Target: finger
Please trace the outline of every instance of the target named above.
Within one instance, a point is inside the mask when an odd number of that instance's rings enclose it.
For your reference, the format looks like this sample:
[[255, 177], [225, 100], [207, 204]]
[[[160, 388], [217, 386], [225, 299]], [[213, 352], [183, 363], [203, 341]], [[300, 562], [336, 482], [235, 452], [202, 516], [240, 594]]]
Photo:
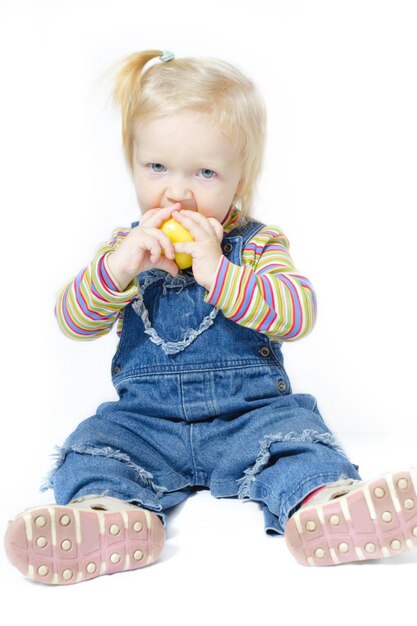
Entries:
[[152, 210], [152, 214], [148, 211], [142, 219], [140, 225], [144, 228], [160, 227], [162, 223], [168, 219], [172, 216], [172, 212], [179, 209], [181, 205], [178, 203], [172, 206], [161, 209]]
[[[159, 237], [157, 229], [155, 228], [156, 234], [152, 235], [147, 232], [144, 240], [145, 248], [148, 250], [151, 262], [156, 263], [161, 257], [163, 253], [164, 245], [164, 241], [159, 241]], [[164, 254], [164, 256], [174, 258], [174, 253], [172, 244], [169, 240], [169, 250], [168, 254]]]
[[179, 243], [175, 243], [174, 246], [175, 253], [186, 253], [191, 255], [192, 257], [192, 252], [195, 251], [195, 242], [183, 242]]
[[210, 217], [209, 216], [208, 220], [212, 226], [213, 229], [219, 242], [221, 242], [223, 238], [224, 234], [223, 227], [217, 219]]
[[206, 217], [197, 212], [183, 209], [179, 211], [175, 211], [175, 213], [189, 218], [194, 220], [200, 224], [203, 228], [207, 228], [207, 230], [210, 230], [209, 225], [213, 228], [215, 223], [216, 224], [221, 227], [220, 222], [216, 218], [212, 217]]
[[174, 250], [173, 245], [171, 241], [167, 235], [157, 228], [153, 228], [149, 229], [147, 228], [145, 232], [150, 237], [157, 240], [164, 251], [165, 255], [169, 258], [174, 259]]
[[196, 240], [200, 239], [208, 234], [212, 234], [212, 227], [205, 217], [193, 211], [189, 211], [181, 210], [180, 212], [176, 211], [173, 212], [172, 217], [187, 229]]
[[173, 211], [180, 209], [182, 203], [178, 202], [174, 204], [162, 209], [161, 208], [151, 209], [146, 212], [142, 218], [139, 226], [146, 227], [158, 227], [166, 220], [170, 217]]
[[156, 263], [160, 258], [161, 254], [161, 247], [157, 241], [153, 240], [153, 242], [149, 250], [150, 255], [150, 259], [152, 263]]

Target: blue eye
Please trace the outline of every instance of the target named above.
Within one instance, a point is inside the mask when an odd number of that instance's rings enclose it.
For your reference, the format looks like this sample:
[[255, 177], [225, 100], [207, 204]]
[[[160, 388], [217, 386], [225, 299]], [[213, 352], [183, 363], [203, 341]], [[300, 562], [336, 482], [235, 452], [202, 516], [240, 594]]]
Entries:
[[154, 169], [153, 165], [154, 166], [156, 166], [158, 168], [164, 168], [164, 166], [162, 164], [158, 163], [151, 163], [147, 166], [151, 169], [151, 171], [155, 173], [159, 173], [163, 171], [163, 169]]
[[[213, 170], [203, 168], [201, 171], [203, 175], [203, 178], [210, 179], [217, 175], [216, 174]], [[205, 176], [205, 172], [206, 173], [212, 174], [208, 176]]]

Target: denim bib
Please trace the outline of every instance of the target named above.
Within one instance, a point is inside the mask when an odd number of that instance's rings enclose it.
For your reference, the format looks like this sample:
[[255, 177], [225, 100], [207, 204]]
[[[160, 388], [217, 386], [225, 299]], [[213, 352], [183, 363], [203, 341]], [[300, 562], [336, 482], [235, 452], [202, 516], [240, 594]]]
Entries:
[[[191, 269], [185, 270], [175, 277], [160, 269], [152, 269], [138, 275], [139, 295], [125, 308], [121, 339], [112, 363], [113, 384], [122, 393], [127, 382], [144, 373], [155, 375], [177, 371], [181, 372], [199, 370], [207, 373], [212, 370], [226, 369], [230, 371], [230, 375], [239, 373], [242, 367], [270, 366], [274, 371], [274, 384], [276, 384], [277, 368], [280, 368], [280, 391], [290, 393], [289, 381], [282, 367], [281, 342], [271, 340], [265, 335], [227, 319], [220, 310], [204, 301], [206, 290], [196, 282]], [[250, 220], [244, 225], [236, 228], [224, 236], [222, 243], [223, 254], [234, 264], [241, 265], [242, 250], [246, 244], [265, 224], [255, 220]], [[132, 228], [139, 223], [133, 222]]]

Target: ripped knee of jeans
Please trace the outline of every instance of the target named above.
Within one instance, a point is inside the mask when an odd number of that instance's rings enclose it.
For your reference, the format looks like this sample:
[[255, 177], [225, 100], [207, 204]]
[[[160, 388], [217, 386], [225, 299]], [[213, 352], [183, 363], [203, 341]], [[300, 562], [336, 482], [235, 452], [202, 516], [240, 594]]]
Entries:
[[310, 429], [306, 429], [300, 433], [290, 432], [285, 434], [279, 433], [272, 435], [266, 435], [260, 442], [260, 449], [254, 465], [244, 470], [244, 476], [236, 481], [240, 485], [238, 495], [238, 499], [250, 499], [250, 487], [252, 482], [256, 480], [256, 475], [260, 473], [268, 463], [271, 457], [270, 449], [273, 444], [279, 442], [302, 442], [322, 444], [333, 449], [343, 456], [348, 458], [341, 445], [330, 432], [325, 432], [321, 433]]
[[73, 452], [79, 454], [104, 457], [119, 461], [124, 464], [135, 472], [135, 478], [139, 480], [144, 486], [151, 488], [157, 497], [161, 497], [162, 493], [167, 491], [166, 487], [158, 485], [154, 482], [152, 473], [146, 470], [132, 461], [128, 455], [109, 446], [97, 447], [92, 445], [80, 444], [75, 444], [68, 446], [65, 445], [61, 447], [57, 446], [54, 455], [56, 460], [52, 468], [43, 481], [39, 491], [44, 492], [54, 487], [54, 478], [56, 473], [65, 461], [67, 455]]

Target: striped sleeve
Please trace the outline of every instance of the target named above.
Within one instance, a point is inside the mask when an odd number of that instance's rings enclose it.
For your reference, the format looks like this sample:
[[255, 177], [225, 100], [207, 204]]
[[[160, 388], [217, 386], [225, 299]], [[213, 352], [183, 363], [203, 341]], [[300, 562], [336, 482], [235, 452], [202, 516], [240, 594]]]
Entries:
[[54, 312], [59, 326], [66, 336], [78, 340], [93, 340], [108, 333], [117, 321], [117, 334], [120, 336], [123, 319], [123, 308], [137, 295], [138, 289], [135, 279], [122, 292], [110, 271], [107, 262], [108, 255], [114, 251], [131, 229], [123, 228], [114, 230], [110, 240], [100, 245], [94, 258], [90, 264], [82, 270], [58, 292]]
[[247, 243], [242, 253], [242, 266], [231, 263], [224, 255], [220, 259], [214, 284], [210, 292], [206, 293], [205, 301], [219, 308], [228, 319], [281, 341], [294, 341], [307, 335], [314, 327], [317, 310], [316, 297], [310, 281], [296, 270], [290, 255], [288, 240], [277, 226], [265, 226]]

